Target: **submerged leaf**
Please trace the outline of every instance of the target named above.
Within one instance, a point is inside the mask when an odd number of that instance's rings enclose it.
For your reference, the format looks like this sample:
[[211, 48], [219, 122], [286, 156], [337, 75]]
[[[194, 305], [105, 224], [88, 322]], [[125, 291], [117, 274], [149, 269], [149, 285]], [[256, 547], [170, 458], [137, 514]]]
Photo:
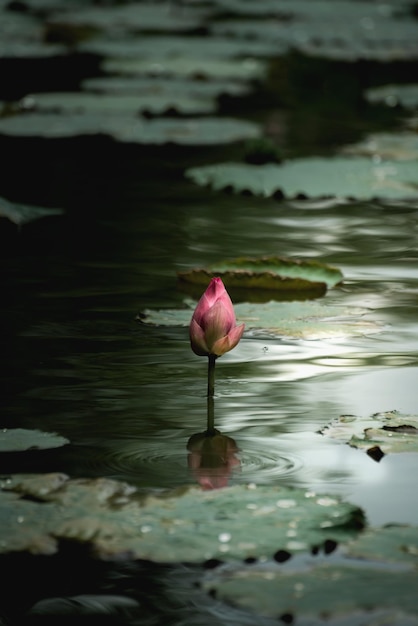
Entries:
[[[187, 488], [162, 496], [140, 496], [129, 485], [108, 479], [82, 480], [69, 480], [61, 475], [19, 475], [10, 477], [1, 484], [0, 501], [0, 552], [25, 551], [44, 554], [57, 551], [59, 539], [67, 539], [88, 544], [100, 558], [124, 557], [170, 563], [177, 562], [202, 562], [208, 559], [237, 559], [272, 556], [280, 549], [295, 552], [306, 550], [330, 540], [337, 542], [355, 536], [364, 523], [363, 513], [360, 509], [335, 497], [319, 496], [303, 490], [280, 487], [237, 486], [211, 491]], [[21, 520], [20, 524], [12, 523], [17, 517]], [[57, 476], [56, 489], [52, 487]]]

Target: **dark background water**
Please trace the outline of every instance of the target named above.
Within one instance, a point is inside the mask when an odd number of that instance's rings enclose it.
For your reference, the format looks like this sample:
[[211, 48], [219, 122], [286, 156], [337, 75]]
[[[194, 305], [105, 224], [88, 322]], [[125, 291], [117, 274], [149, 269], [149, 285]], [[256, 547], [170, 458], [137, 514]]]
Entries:
[[[0, 225], [1, 287], [2, 427], [48, 430], [69, 438], [70, 444], [63, 449], [9, 454], [2, 459], [2, 473], [61, 471], [72, 477], [106, 476], [127, 481], [141, 489], [160, 491], [196, 482], [187, 465], [187, 441], [206, 425], [206, 362], [190, 352], [187, 329], [143, 325], [138, 317], [143, 310], [182, 306], [185, 296], [177, 283], [176, 272], [239, 255], [278, 255], [312, 258], [338, 266], [344, 274], [344, 283], [326, 293], [327, 304], [365, 308], [362, 320], [379, 325], [378, 332], [314, 340], [262, 337], [246, 333], [237, 348], [218, 361], [215, 406], [217, 427], [237, 442], [240, 466], [229, 481], [292, 485], [340, 495], [363, 508], [370, 525], [418, 523], [415, 478], [418, 468], [417, 454], [388, 455], [378, 464], [362, 452], [323, 437], [317, 432], [340, 414], [368, 415], [389, 409], [416, 415], [418, 403], [418, 335], [417, 202], [278, 200], [229, 195], [195, 187], [183, 177], [185, 167], [242, 155], [242, 146], [199, 147], [122, 145], [103, 137], [52, 140], [0, 138], [3, 157], [0, 193], [12, 201], [64, 209], [66, 213], [18, 227], [2, 218]], [[359, 139], [366, 131], [393, 127], [400, 122], [400, 112], [367, 105], [360, 95], [365, 87], [408, 78], [413, 64], [333, 63], [291, 55], [271, 64], [268, 83], [242, 102], [227, 102], [219, 111], [263, 122], [285, 156], [330, 152], [337, 145]], [[126, 592], [132, 584], [140, 598], [143, 623], [247, 623], [231, 609], [217, 614], [200, 595], [193, 612], [175, 591], [178, 581], [171, 570], [130, 565], [111, 568], [90, 561], [85, 576], [75, 584], [62, 575], [65, 552], [58, 568], [49, 560], [43, 587], [38, 583], [28, 592], [40, 562], [21, 565], [27, 569], [21, 591], [26, 608], [41, 597], [103, 591]], [[16, 72], [2, 97], [12, 99], [36, 88], [47, 88], [50, 66], [29, 60], [9, 66]], [[98, 71], [93, 58], [74, 57], [63, 88]], [[190, 592], [190, 571], [183, 570], [184, 587]], [[166, 610], [162, 618], [157, 598], [166, 597]], [[9, 609], [13, 624], [16, 607]], [[320, 97], [314, 87], [321, 80]]]

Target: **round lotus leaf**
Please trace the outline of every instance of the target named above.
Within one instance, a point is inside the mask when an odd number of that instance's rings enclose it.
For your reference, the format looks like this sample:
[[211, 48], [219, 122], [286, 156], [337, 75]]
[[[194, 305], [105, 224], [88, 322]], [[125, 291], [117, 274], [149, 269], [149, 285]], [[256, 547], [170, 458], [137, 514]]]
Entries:
[[174, 58], [186, 60], [199, 59], [202, 64], [208, 60], [250, 60], [254, 58], [262, 59], [277, 54], [277, 47], [273, 42], [264, 40], [244, 40], [213, 36], [207, 37], [188, 37], [172, 35], [164, 35], [154, 36], [150, 35], [145, 38], [131, 37], [116, 38], [97, 37], [80, 45], [78, 49], [100, 55], [108, 59], [136, 59], [147, 60], [154, 64], [154, 71], [158, 74], [159, 64], [163, 69], [164, 63]]
[[202, 26], [208, 12], [200, 7], [192, 6], [178, 7], [177, 11], [170, 4], [145, 2], [137, 3], [132, 2], [125, 4], [116, 4], [101, 7], [97, 6], [93, 7], [85, 6], [78, 7], [76, 11], [65, 10], [61, 13], [57, 12], [49, 19], [49, 24], [64, 24], [75, 27], [89, 27], [105, 33], [110, 36], [122, 32], [155, 31], [168, 32], [186, 32]]
[[63, 115], [52, 113], [29, 113], [0, 118], [0, 135], [28, 137], [65, 138], [78, 136], [105, 135], [111, 137], [120, 142], [129, 143], [162, 145], [169, 143], [188, 145], [206, 145], [223, 144], [258, 137], [260, 133], [260, 127], [254, 123], [228, 118], [215, 118], [147, 119], [118, 114], [84, 112], [86, 113], [70, 113]]
[[88, 543], [97, 556], [105, 559], [122, 557], [169, 563], [178, 562], [203, 562], [209, 559], [229, 560], [273, 556], [279, 549], [295, 553], [331, 541], [336, 542], [352, 538], [364, 526], [364, 517], [360, 509], [337, 498], [285, 487], [236, 486], [212, 491], [203, 491], [193, 487], [184, 488], [162, 496], [140, 495], [129, 485], [108, 479], [84, 479], [70, 480], [60, 474], [44, 475], [16, 475], [2, 481], [0, 496], [0, 552], [23, 551], [37, 553], [50, 553], [58, 550], [58, 542], [63, 539]]
[[407, 109], [415, 110], [418, 109], [418, 84], [391, 84], [365, 90], [364, 97], [372, 104], [379, 103], [383, 103], [391, 107], [399, 105]]
[[254, 289], [259, 289], [271, 291], [311, 291], [316, 288], [321, 296], [327, 288], [335, 286], [342, 281], [342, 273], [338, 269], [314, 260], [303, 260], [280, 257], [243, 257], [217, 263], [207, 268], [198, 268], [185, 272], [178, 272], [179, 280], [206, 287], [213, 276], [221, 277], [227, 288]]
[[109, 95], [125, 95], [136, 96], [133, 103], [137, 110], [159, 114], [174, 110], [182, 114], [215, 113], [218, 106], [218, 99], [223, 93], [235, 96], [242, 96], [248, 93], [249, 87], [245, 84], [234, 81], [227, 82], [215, 79], [208, 81], [196, 81], [186, 78], [145, 77], [139, 76], [99, 77], [85, 80], [82, 85], [84, 89], [106, 98]]
[[396, 161], [414, 161], [418, 162], [418, 134], [413, 132], [401, 132], [399, 133], [378, 133], [370, 135], [363, 141], [357, 144], [349, 145], [342, 149], [342, 153], [346, 154], [370, 157], [377, 161], [382, 159]]
[[348, 61], [363, 59], [382, 61], [410, 60], [418, 57], [417, 28], [415, 21], [408, 15], [410, 8], [406, 2], [402, 3], [404, 15], [389, 4], [383, 5], [372, 2], [351, 2], [347, 0], [339, 0], [337, 12], [332, 2], [319, 0], [314, 2], [285, 0], [278, 6], [273, 3], [251, 3], [230, 0], [232, 14], [246, 13], [248, 17], [256, 13], [258, 19], [236, 19], [218, 20], [212, 24], [212, 31], [217, 35], [230, 36], [230, 38], [273, 41], [289, 50], [298, 50], [306, 55]]
[[342, 416], [332, 422], [321, 431], [326, 436], [343, 441], [356, 448], [363, 449], [378, 461], [385, 453], [404, 452], [418, 452], [418, 416], [412, 415], [407, 415], [394, 411], [378, 413], [370, 417]]
[[69, 443], [69, 440], [56, 434], [37, 430], [32, 430], [17, 428], [5, 429], [0, 430], [0, 452], [9, 452], [33, 450], [44, 450], [61, 447]]
[[418, 561], [418, 528], [410, 526], [403, 526], [395, 525], [382, 528], [370, 528], [366, 529], [345, 547], [344, 551], [349, 558], [353, 558], [372, 561], [377, 564], [380, 563], [389, 565], [393, 563], [411, 564], [417, 567]]
[[[284, 567], [260, 568], [254, 567], [240, 570], [229, 575], [225, 573], [217, 579], [206, 583], [205, 588], [220, 601], [265, 617], [276, 618], [282, 616], [302, 624], [341, 624], [345, 626], [359, 626], [395, 624], [414, 626], [418, 625], [418, 608], [416, 597], [417, 570], [403, 567], [398, 571], [392, 567], [386, 571], [363, 562], [348, 559], [344, 562], [335, 564], [324, 561], [300, 571]], [[326, 622], [321, 620], [326, 614]]]
[[[246, 302], [234, 304], [234, 308], [238, 323], [245, 323], [245, 331], [244, 336], [257, 336], [284, 337], [296, 339], [318, 339], [322, 338], [352, 336], [378, 332], [381, 328], [375, 323], [361, 319], [367, 311], [363, 309], [356, 309], [347, 307], [329, 306], [317, 301], [287, 302], [279, 302], [271, 301], [263, 303], [252, 303]], [[188, 308], [178, 309], [144, 310], [139, 318], [142, 323], [165, 326], [189, 326], [194, 308], [195, 303]]]
[[201, 57], [178, 57], [174, 56], [160, 61], [154, 59], [128, 58], [115, 58], [105, 59], [101, 66], [104, 72], [125, 75], [145, 75], [189, 77], [197, 77], [209, 79], [213, 78], [226, 80], [243, 81], [255, 80], [264, 78], [266, 71], [266, 63], [260, 60], [252, 58], [240, 59], [221, 59]]
[[193, 168], [186, 171], [186, 176], [199, 185], [212, 187], [217, 190], [232, 189], [236, 192], [250, 192], [256, 195], [269, 196], [280, 194], [292, 198], [302, 195], [315, 198], [331, 196], [340, 198], [353, 197], [357, 199], [368, 199], [377, 197], [391, 199], [418, 198], [418, 192], [416, 181], [417, 165], [416, 161], [396, 161], [375, 162], [372, 158], [343, 156], [333, 157], [312, 157], [296, 159], [280, 164], [253, 165], [241, 163], [225, 163]]

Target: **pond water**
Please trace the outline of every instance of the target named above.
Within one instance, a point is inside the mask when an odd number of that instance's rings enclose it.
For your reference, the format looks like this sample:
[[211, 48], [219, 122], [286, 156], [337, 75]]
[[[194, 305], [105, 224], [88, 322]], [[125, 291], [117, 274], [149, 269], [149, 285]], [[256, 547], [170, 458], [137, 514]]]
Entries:
[[[103, 138], [56, 140], [2, 138], [3, 150], [9, 157], [3, 171], [2, 194], [14, 201], [66, 209], [66, 214], [37, 221], [18, 228], [10, 223], [1, 223], [2, 428], [40, 429], [67, 437], [71, 444], [60, 449], [7, 454], [2, 461], [2, 473], [63, 472], [72, 477], [109, 477], [128, 482], [142, 491], [160, 493], [182, 485], [197, 484], [199, 477], [192, 471], [188, 441], [206, 428], [206, 360], [191, 353], [187, 327], [159, 326], [143, 323], [144, 310], [182, 307], [188, 296], [180, 287], [176, 272], [207, 265], [225, 258], [277, 255], [317, 260], [340, 268], [345, 279], [322, 298], [328, 305], [353, 308], [353, 320], [362, 324], [355, 334], [303, 339], [258, 334], [247, 330], [238, 346], [218, 360], [216, 367], [215, 426], [234, 441], [233, 465], [227, 475], [228, 484], [287, 485], [340, 496], [363, 509], [370, 525], [418, 524], [416, 489], [418, 453], [387, 454], [378, 462], [362, 451], [324, 436], [320, 431], [340, 415], [370, 416], [387, 410], [416, 415], [418, 408], [418, 202], [401, 201], [279, 200], [221, 193], [197, 187], [181, 175], [184, 167], [220, 158], [222, 149], [124, 146]], [[171, 624], [246, 624], [245, 617], [232, 610], [208, 616], [203, 598], [191, 617], [190, 607], [169, 604], [178, 584], [178, 569], [163, 572], [148, 565], [146, 594], [167, 599]], [[112, 590], [119, 585], [99, 576], [94, 590]], [[300, 136], [298, 145], [286, 146], [291, 153], [308, 151]], [[308, 144], [316, 137], [318, 119], [312, 118]], [[151, 609], [142, 623], [160, 623]], [[44, 589], [30, 600], [48, 596], [49, 578]], [[356, 123], [342, 134], [358, 134]], [[185, 589], [190, 572], [182, 569]]]
[[[106, 476], [126, 481], [143, 490], [161, 491], [197, 481], [188, 466], [188, 439], [206, 428], [206, 359], [197, 357], [190, 351], [187, 328], [150, 326], [138, 321], [138, 314], [146, 309], [181, 306], [185, 296], [178, 287], [176, 272], [226, 257], [278, 254], [318, 259], [340, 267], [344, 275], [344, 282], [324, 296], [330, 305], [364, 307], [363, 321], [376, 322], [377, 327], [358, 336], [305, 340], [259, 337], [246, 333], [237, 348], [217, 361], [216, 371], [215, 427], [235, 440], [238, 450], [228, 483], [284, 484], [340, 495], [363, 508], [370, 525], [393, 523], [418, 524], [415, 477], [418, 471], [418, 454], [388, 454], [378, 463], [363, 452], [321, 435], [318, 431], [341, 414], [364, 416], [393, 409], [415, 415], [418, 404], [418, 274], [416, 252], [418, 207], [410, 204], [282, 202], [199, 192], [181, 180], [168, 189], [157, 183], [143, 192], [140, 185], [127, 206], [124, 191], [102, 218], [96, 206], [96, 217], [86, 223], [82, 212], [71, 218], [56, 218], [12, 232], [2, 259], [3, 426], [50, 430], [68, 438], [71, 444], [59, 450], [10, 455], [3, 472], [66, 472], [70, 477]], [[237, 623], [234, 611], [212, 619], [212, 623]], [[171, 581], [165, 583], [171, 591], [179, 583]], [[200, 601], [198, 615], [206, 611]]]
[[71, 444], [65, 449], [20, 457], [13, 469], [28, 471], [62, 471], [72, 476], [108, 476], [127, 481], [143, 489], [163, 490], [196, 480], [188, 468], [187, 442], [193, 434], [206, 430], [206, 361], [190, 351], [187, 328], [144, 325], [137, 315], [149, 308], [181, 307], [186, 296], [179, 288], [175, 272], [229, 257], [272, 255], [312, 258], [340, 267], [344, 275], [343, 284], [328, 291], [325, 297], [327, 304], [365, 308], [361, 321], [375, 324], [357, 336], [303, 340], [263, 337], [247, 332], [237, 348], [217, 361], [216, 373], [215, 419], [217, 428], [237, 442], [239, 463], [230, 476], [230, 484], [243, 481], [270, 484], [281, 482], [339, 494], [364, 507], [371, 524], [418, 523], [418, 506], [410, 501], [418, 459], [416, 455], [388, 455], [378, 464], [360, 451], [323, 437], [318, 431], [339, 415], [369, 416], [377, 412], [393, 410], [415, 414], [418, 402], [418, 326], [416, 321], [418, 277], [416, 254], [418, 206], [405, 203], [281, 201], [229, 196], [194, 189], [190, 183], [171, 181], [169, 189], [154, 183], [126, 198], [126, 189], [103, 210], [96, 205], [94, 219], [85, 220], [82, 211], [70, 218], [52, 218], [14, 232], [3, 260], [3, 362], [5, 367], [3, 399], [4, 426], [50, 430], [68, 438]]

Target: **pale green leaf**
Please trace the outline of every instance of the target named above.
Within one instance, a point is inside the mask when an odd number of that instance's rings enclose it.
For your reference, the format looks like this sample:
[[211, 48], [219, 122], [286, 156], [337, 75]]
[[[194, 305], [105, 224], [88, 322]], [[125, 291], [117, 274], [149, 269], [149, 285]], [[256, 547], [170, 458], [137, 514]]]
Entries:
[[65, 539], [89, 544], [92, 550], [101, 558], [113, 558], [120, 557], [151, 560], [157, 562], [201, 562], [215, 558], [227, 560], [272, 556], [280, 549], [294, 553], [320, 545], [326, 540], [339, 541], [354, 537], [365, 522], [361, 510], [334, 497], [325, 496], [283, 486], [272, 487], [238, 486], [210, 491], [203, 491], [193, 487], [181, 489], [163, 496], [141, 496], [129, 485], [108, 479], [83, 479], [71, 480], [60, 474], [43, 475], [16, 475], [2, 481], [0, 496], [0, 552], [25, 551], [42, 554], [55, 552], [58, 548], [58, 541]]
[[397, 161], [375, 162], [372, 158], [343, 156], [329, 157], [311, 157], [291, 160], [280, 164], [252, 165], [240, 163], [224, 163], [192, 168], [185, 175], [199, 185], [212, 187], [217, 190], [231, 188], [236, 192], [250, 192], [256, 195], [269, 196], [280, 194], [292, 198], [302, 195], [316, 198], [331, 196], [339, 198], [354, 197], [358, 199], [368, 199], [376, 197], [392, 199], [411, 198], [418, 198], [417, 171], [417, 161]]
[[370, 417], [342, 416], [332, 422], [321, 431], [326, 436], [348, 443], [350, 446], [364, 450], [379, 461], [379, 455], [396, 452], [418, 452], [418, 415], [406, 415], [393, 411], [378, 413]]
[[69, 440], [56, 434], [42, 431], [17, 428], [5, 428], [0, 430], [0, 452], [9, 452], [29, 450], [40, 450], [56, 448], [68, 444]]

